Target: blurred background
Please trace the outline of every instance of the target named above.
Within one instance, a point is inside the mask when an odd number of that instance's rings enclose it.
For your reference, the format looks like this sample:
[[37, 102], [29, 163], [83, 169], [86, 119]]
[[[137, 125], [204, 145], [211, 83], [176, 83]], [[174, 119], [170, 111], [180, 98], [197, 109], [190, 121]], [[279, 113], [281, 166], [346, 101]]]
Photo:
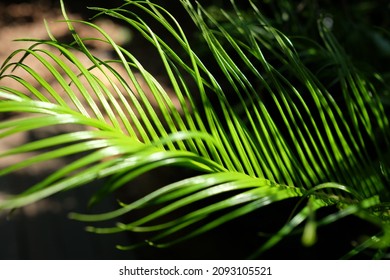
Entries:
[[[85, 225], [68, 219], [67, 214], [71, 211], [87, 212], [85, 205], [91, 193], [102, 183], [97, 182], [79, 190], [50, 198], [15, 211], [11, 213], [0, 212], [0, 259], [134, 259], [134, 253], [120, 251], [115, 248], [115, 244], [128, 244], [130, 240], [128, 235], [100, 236], [88, 233], [84, 229]], [[0, 3], [0, 36], [1, 40], [0, 53], [0, 64], [17, 48], [28, 47], [31, 43], [14, 42], [13, 40], [23, 38], [31, 38], [48, 39], [43, 20], [47, 20], [54, 34], [60, 38], [67, 35], [66, 26], [55, 23], [63, 19], [59, 7], [59, 1], [44, 0], [28, 1], [2, 1]], [[22, 190], [42, 180], [72, 159], [70, 158], [63, 161], [54, 161], [18, 171], [9, 176], [0, 177], [0, 199], [8, 195]], [[62, 126], [55, 128], [37, 130], [33, 133], [20, 133], [12, 137], [0, 140], [0, 150], [3, 151], [33, 140], [73, 130], [73, 126]], [[88, 18], [89, 14], [86, 8], [87, 2], [99, 4], [106, 3], [117, 4], [121, 1], [65, 1], [71, 18], [77, 19]], [[95, 209], [101, 211], [113, 208], [115, 201], [113, 199], [105, 201]], [[0, 168], [7, 166], [13, 162], [2, 160], [0, 164]], [[0, 115], [1, 120], [16, 117], [7, 115]], [[25, 160], [22, 158], [14, 158], [15, 162]], [[108, 28], [115, 28], [107, 22]], [[9, 83], [8, 86], [18, 86]]]

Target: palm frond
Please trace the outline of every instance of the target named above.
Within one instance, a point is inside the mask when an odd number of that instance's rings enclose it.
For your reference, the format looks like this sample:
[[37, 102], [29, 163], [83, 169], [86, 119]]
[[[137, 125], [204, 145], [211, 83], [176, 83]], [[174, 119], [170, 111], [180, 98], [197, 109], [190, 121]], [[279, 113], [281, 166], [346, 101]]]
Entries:
[[[389, 154], [389, 122], [380, 97], [370, 79], [359, 72], [349, 60], [330, 30], [319, 19], [318, 28], [323, 42], [315, 45], [315, 51], [327, 59], [327, 66], [334, 74], [332, 86], [327, 85], [307, 66], [292, 41], [269, 23], [255, 4], [251, 3], [250, 22], [232, 2], [233, 12], [220, 11], [219, 20], [200, 5], [194, 6], [189, 0], [182, 0], [182, 4], [200, 31], [213, 62], [203, 60], [195, 51], [180, 25], [166, 9], [149, 1], [125, 1], [124, 5], [116, 9], [92, 8], [98, 12], [124, 21], [139, 32], [156, 48], [173, 91], [173, 95], [126, 49], [116, 44], [104, 30], [90, 22], [69, 20], [62, 2], [63, 15], [75, 42], [68, 44], [60, 42], [49, 32], [51, 40], [32, 40], [31, 48], [14, 51], [1, 67], [0, 79], [3, 83], [10, 79], [20, 84], [24, 90], [17, 90], [0, 84], [0, 112], [23, 113], [21, 118], [0, 122], [0, 137], [5, 138], [15, 134], [60, 124], [75, 124], [79, 130], [24, 144], [0, 154], [2, 158], [34, 152], [39, 154], [0, 170], [1, 176], [41, 162], [78, 154], [79, 158], [25, 191], [0, 202], [1, 210], [20, 207], [62, 191], [78, 187], [100, 178], [109, 178], [106, 185], [97, 191], [89, 203], [94, 204], [138, 176], [163, 166], [179, 166], [199, 171], [200, 175], [173, 182], [133, 202], [123, 202], [112, 212], [95, 215], [71, 214], [72, 218], [89, 222], [116, 219], [137, 209], [155, 207], [155, 212], [125, 224], [118, 224], [110, 228], [87, 228], [98, 233], [112, 233], [120, 231], [148, 232], [153, 234], [148, 242], [154, 246], [165, 247], [206, 232], [222, 224], [274, 203], [294, 197], [300, 197], [308, 203], [273, 237], [258, 250], [256, 254], [272, 247], [288, 234], [299, 228], [303, 221], [308, 221], [303, 229], [303, 244], [310, 245], [316, 241], [316, 227], [350, 215], [356, 215], [381, 227], [385, 235], [377, 238], [381, 248], [389, 247], [388, 211], [390, 159]], [[176, 42], [181, 50], [175, 49], [156, 33], [146, 21], [138, 16], [137, 11], [145, 13], [162, 27]], [[94, 55], [87, 46], [92, 39], [110, 45], [116, 57], [104, 60]], [[101, 38], [82, 38], [77, 34], [76, 23], [88, 26], [101, 34]], [[28, 59], [33, 59], [60, 85], [60, 91], [53, 88], [42, 73], [29, 66]], [[340, 211], [320, 221], [315, 220], [313, 213], [319, 209], [333, 205]], [[196, 205], [201, 201], [206, 203], [195, 210], [185, 211], [187, 205]], [[24, 71], [24, 76], [12, 74], [14, 70]], [[178, 217], [171, 213], [181, 213]]]

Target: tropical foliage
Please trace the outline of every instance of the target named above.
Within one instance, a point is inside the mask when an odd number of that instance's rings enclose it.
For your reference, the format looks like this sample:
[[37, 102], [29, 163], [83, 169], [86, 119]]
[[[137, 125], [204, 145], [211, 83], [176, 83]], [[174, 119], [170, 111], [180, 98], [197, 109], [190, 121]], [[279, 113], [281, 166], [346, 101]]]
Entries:
[[[295, 232], [301, 233], [303, 244], [309, 246], [316, 243], [316, 230], [352, 214], [377, 226], [379, 233], [368, 238], [346, 256], [351, 257], [366, 249], [376, 250], [378, 258], [384, 257], [390, 244], [389, 209], [390, 135], [389, 122], [384, 105], [386, 82], [379, 72], [362, 72], [354, 65], [332, 32], [332, 24], [328, 16], [316, 17], [318, 39], [287, 36], [273, 26], [277, 24], [263, 15], [259, 5], [248, 1], [250, 9], [240, 10], [232, 1], [230, 10], [209, 10], [188, 0], [180, 1], [201, 34], [201, 49], [187, 36], [174, 16], [161, 6], [147, 1], [125, 1], [124, 6], [114, 9], [93, 8], [100, 15], [107, 15], [127, 23], [155, 47], [174, 93], [170, 93], [128, 50], [116, 44], [104, 30], [88, 21], [76, 21], [68, 18], [63, 3], [61, 8], [74, 42], [60, 42], [49, 32], [51, 40], [32, 40], [31, 48], [16, 50], [2, 65], [0, 75], [0, 113], [25, 113], [20, 118], [0, 122], [0, 137], [5, 138], [18, 133], [61, 124], [78, 124], [80, 130], [34, 141], [3, 152], [0, 156], [5, 158], [20, 154], [40, 153], [0, 171], [2, 176], [34, 164], [72, 155], [80, 155], [79, 159], [67, 165], [21, 193], [0, 201], [0, 210], [14, 209], [101, 178], [107, 178], [105, 187], [99, 189], [89, 202], [93, 205], [141, 175], [164, 166], [182, 167], [196, 171], [196, 175], [168, 184], [134, 201], [122, 201], [113, 212], [98, 214], [71, 214], [71, 218], [90, 223], [105, 220], [116, 221], [125, 214], [130, 221], [116, 224], [109, 228], [87, 227], [95, 233], [113, 233], [121, 231], [147, 232], [151, 234], [148, 243], [158, 247], [166, 247], [209, 231], [225, 223], [277, 202], [296, 197], [301, 199], [288, 222], [266, 242], [253, 249], [252, 258], [271, 248], [286, 236]], [[109, 45], [116, 57], [104, 60], [96, 56], [87, 46], [92, 40]], [[37, 72], [26, 62], [33, 58], [60, 86], [60, 91], [53, 88], [41, 72]], [[84, 38], [77, 34], [76, 24], [85, 24], [102, 35], [98, 38]], [[315, 214], [319, 209], [333, 206], [336, 211], [317, 219]], [[152, 25], [141, 14], [163, 27], [165, 37], [153, 31]], [[133, 219], [132, 212], [142, 208], [154, 209], [146, 215]], [[23, 91], [5, 86], [10, 79], [22, 85]], [[24, 78], [12, 73], [20, 69], [30, 77]], [[125, 245], [118, 248], [134, 248], [140, 244]]]

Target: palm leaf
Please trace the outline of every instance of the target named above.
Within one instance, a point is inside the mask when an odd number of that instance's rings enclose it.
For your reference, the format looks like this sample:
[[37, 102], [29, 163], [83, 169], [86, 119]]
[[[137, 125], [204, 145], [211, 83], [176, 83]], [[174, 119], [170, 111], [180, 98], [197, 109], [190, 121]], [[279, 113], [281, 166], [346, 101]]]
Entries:
[[[63, 17], [75, 41], [70, 44], [60, 42], [49, 32], [51, 40], [32, 40], [31, 48], [14, 51], [0, 69], [0, 80], [12, 79], [23, 87], [23, 91], [0, 85], [0, 112], [19, 112], [25, 117], [0, 123], [0, 138], [44, 127], [63, 124], [77, 124], [79, 130], [28, 143], [0, 154], [2, 158], [34, 152], [38, 154], [0, 171], [1, 176], [41, 162], [78, 154], [79, 158], [25, 191], [0, 202], [1, 210], [21, 207], [59, 192], [78, 187], [100, 178], [108, 178], [106, 185], [97, 191], [89, 203], [94, 204], [138, 176], [163, 166], [174, 166], [197, 170], [200, 174], [167, 185], [133, 202], [122, 203], [112, 212], [93, 215], [72, 213], [71, 218], [91, 222], [116, 219], [138, 209], [152, 207], [157, 210], [150, 214], [125, 224], [118, 224], [110, 228], [87, 228], [98, 233], [112, 233], [120, 231], [148, 232], [153, 234], [148, 242], [155, 246], [168, 246], [206, 232], [220, 225], [273, 203], [294, 197], [300, 197], [308, 203], [273, 237], [257, 251], [254, 256], [273, 246], [307, 220], [303, 233], [303, 242], [310, 246], [316, 239], [316, 227], [353, 214], [371, 222], [383, 229], [383, 236], [377, 238], [377, 248], [389, 247], [388, 213], [389, 123], [379, 96], [370, 80], [356, 69], [348, 59], [332, 33], [320, 20], [318, 25], [323, 44], [315, 44], [316, 52], [327, 58], [339, 91], [334, 93], [307, 67], [291, 40], [272, 26], [252, 2], [249, 21], [235, 6], [232, 12], [221, 11], [218, 20], [204, 8], [185, 0], [181, 3], [200, 31], [216, 69], [197, 54], [177, 21], [167, 10], [149, 1], [128, 1], [117, 9], [93, 8], [98, 12], [124, 21], [145, 37], [156, 48], [174, 93], [173, 97], [142, 65], [129, 51], [116, 44], [104, 30], [90, 22], [69, 20], [62, 2]], [[111, 45], [117, 58], [105, 60], [95, 56], [86, 46], [91, 39]], [[173, 48], [136, 14], [142, 12], [161, 25], [178, 44], [180, 50]], [[28, 58], [33, 59], [60, 85], [61, 93], [54, 89], [43, 75], [28, 66]], [[81, 38], [74, 26], [78, 22], [98, 31], [102, 38]], [[318, 209], [334, 205], [339, 211], [321, 221], [316, 221], [313, 214]], [[202, 201], [207, 204], [189, 212], [186, 207]], [[15, 69], [24, 71], [26, 78], [12, 73]], [[171, 213], [182, 213], [178, 217]]]

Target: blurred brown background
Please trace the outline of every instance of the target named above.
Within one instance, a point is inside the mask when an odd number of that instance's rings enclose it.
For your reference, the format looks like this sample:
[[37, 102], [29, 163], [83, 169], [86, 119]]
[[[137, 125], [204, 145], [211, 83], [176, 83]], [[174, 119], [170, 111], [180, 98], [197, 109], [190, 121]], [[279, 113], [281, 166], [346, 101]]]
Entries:
[[[102, 236], [88, 233], [84, 230], [85, 224], [67, 219], [67, 213], [71, 211], [87, 212], [85, 205], [91, 193], [98, 187], [101, 182], [96, 182], [85, 187], [69, 193], [61, 194], [23, 208], [9, 215], [5, 212], [0, 213], [0, 259], [134, 259], [134, 253], [120, 251], [115, 248], [115, 244], [126, 244], [130, 242], [128, 235]], [[60, 38], [67, 35], [66, 26], [54, 22], [63, 19], [59, 7], [59, 1], [37, 0], [33, 1], [0, 1], [0, 63], [2, 64], [9, 54], [19, 48], [26, 47], [32, 43], [18, 42], [12, 41], [19, 38], [36, 38], [43, 39], [48, 38], [43, 21], [45, 18], [53, 28], [53, 33]], [[12, 176], [0, 177], [0, 198], [19, 191], [40, 181], [67, 162], [58, 160], [47, 164], [41, 164], [15, 172]], [[72, 126], [61, 126], [63, 127], [41, 129], [32, 133], [21, 133], [0, 141], [0, 150], [4, 151], [15, 145], [20, 145], [28, 141], [72, 130]], [[87, 19], [91, 14], [85, 7], [90, 4], [97, 5], [115, 5], [121, 1], [65, 1], [70, 17], [77, 19]], [[102, 211], [114, 208], [114, 199], [105, 201], [97, 207], [95, 211]], [[114, 33], [115, 24], [107, 22], [105, 28]], [[7, 166], [12, 162], [2, 160], [0, 164], [0, 168]], [[4, 119], [14, 117], [2, 115], [0, 118]], [[16, 158], [15, 161], [23, 160], [23, 158]]]

